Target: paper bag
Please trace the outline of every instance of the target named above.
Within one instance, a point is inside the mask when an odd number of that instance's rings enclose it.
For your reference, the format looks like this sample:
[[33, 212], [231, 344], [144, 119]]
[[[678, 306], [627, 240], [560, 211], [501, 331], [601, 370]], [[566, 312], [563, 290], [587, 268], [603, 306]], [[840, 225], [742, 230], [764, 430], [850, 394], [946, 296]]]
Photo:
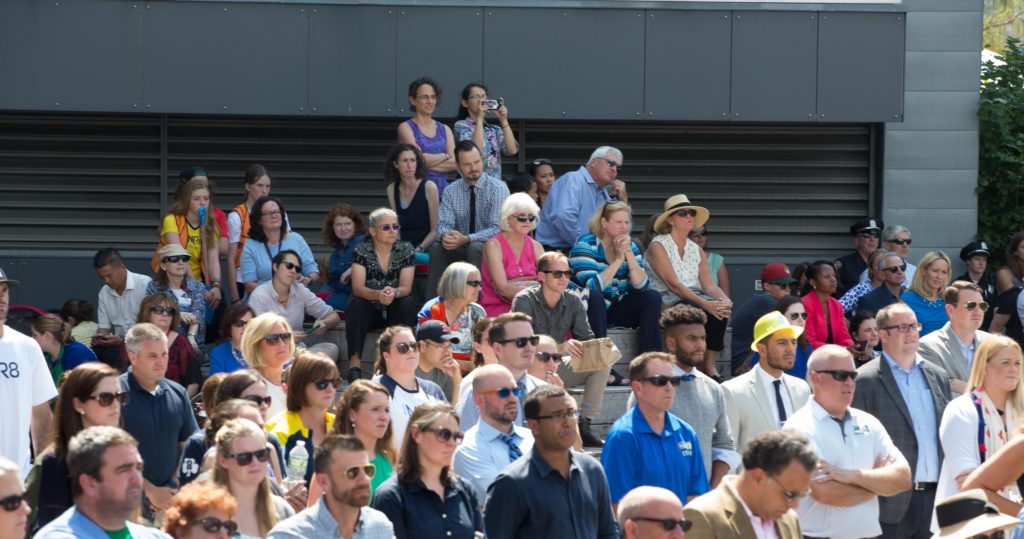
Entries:
[[621, 357], [621, 352], [610, 338], [604, 337], [581, 342], [583, 345], [583, 353], [582, 358], [572, 358], [572, 365], [574, 372], [581, 373], [598, 371], [609, 368], [615, 364]]

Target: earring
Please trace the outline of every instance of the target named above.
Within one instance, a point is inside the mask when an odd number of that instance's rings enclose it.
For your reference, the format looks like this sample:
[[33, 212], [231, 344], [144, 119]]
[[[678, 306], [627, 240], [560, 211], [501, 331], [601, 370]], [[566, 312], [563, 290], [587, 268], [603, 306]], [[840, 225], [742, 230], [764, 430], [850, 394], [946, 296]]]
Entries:
[[353, 422], [351, 422], [351, 426], [353, 430], [356, 428], [356, 424]]
[[84, 416], [85, 413], [84, 410], [79, 410], [81, 409], [77, 410], [76, 410], [79, 414]]

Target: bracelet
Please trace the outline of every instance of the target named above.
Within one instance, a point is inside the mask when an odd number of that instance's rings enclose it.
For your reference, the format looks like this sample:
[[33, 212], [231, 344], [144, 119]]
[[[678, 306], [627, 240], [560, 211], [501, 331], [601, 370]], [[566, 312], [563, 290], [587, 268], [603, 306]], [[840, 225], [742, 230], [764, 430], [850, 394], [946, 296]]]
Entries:
[[509, 125], [509, 124], [505, 123], [507, 124], [501, 125], [501, 126], [503, 129], [511, 127]]

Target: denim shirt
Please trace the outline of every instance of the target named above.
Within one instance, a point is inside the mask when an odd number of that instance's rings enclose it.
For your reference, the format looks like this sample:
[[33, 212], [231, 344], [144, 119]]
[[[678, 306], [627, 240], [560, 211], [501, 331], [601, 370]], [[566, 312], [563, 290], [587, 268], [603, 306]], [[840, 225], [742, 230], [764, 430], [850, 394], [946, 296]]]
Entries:
[[[34, 537], [48, 539], [109, 539], [108, 533], [83, 513], [78, 511], [77, 506], [73, 506], [40, 530]], [[125, 522], [132, 539], [170, 539], [170, 536], [156, 529], [140, 525], [130, 521]]]

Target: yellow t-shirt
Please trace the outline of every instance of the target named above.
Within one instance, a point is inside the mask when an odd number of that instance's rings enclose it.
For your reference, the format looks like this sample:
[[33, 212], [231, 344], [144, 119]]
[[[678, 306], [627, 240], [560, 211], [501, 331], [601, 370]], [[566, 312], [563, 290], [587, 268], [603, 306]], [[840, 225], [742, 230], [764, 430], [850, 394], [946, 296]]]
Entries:
[[[188, 238], [185, 249], [191, 257], [189, 263], [189, 267], [193, 277], [202, 282], [202, 268], [201, 264], [202, 246], [201, 229], [197, 227], [193, 227], [186, 222]], [[161, 231], [161, 235], [169, 233], [179, 236], [179, 232], [176, 215], [168, 213], [163, 220]]]

